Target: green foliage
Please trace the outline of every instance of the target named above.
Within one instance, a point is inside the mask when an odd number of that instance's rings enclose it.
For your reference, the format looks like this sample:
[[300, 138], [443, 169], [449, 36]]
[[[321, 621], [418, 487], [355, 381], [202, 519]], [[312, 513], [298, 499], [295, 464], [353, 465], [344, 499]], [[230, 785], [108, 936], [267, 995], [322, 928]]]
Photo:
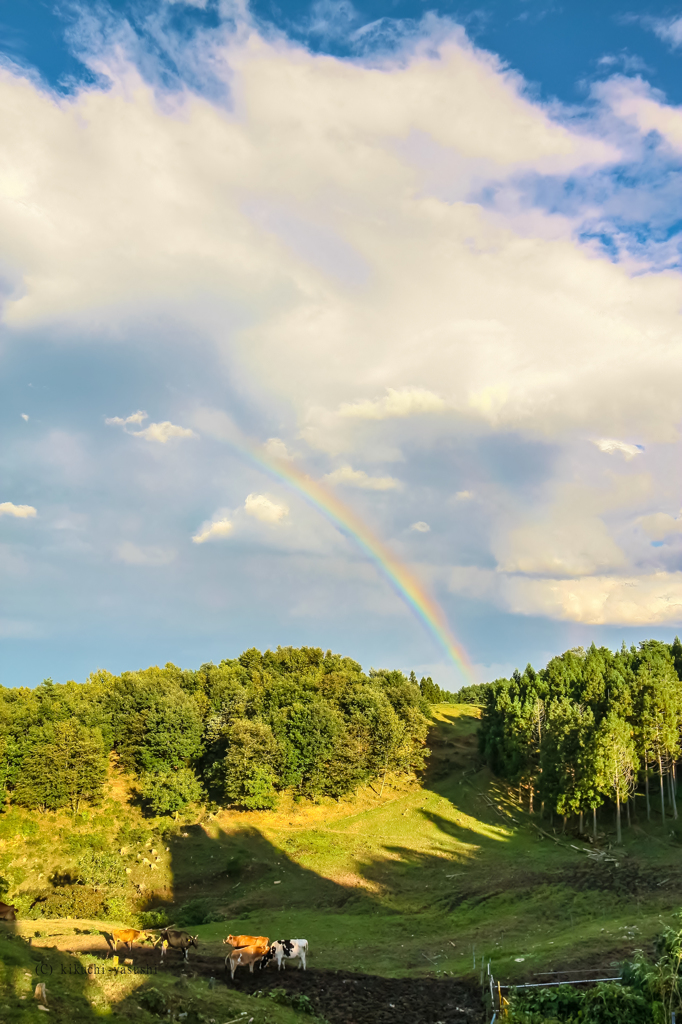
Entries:
[[22, 918], [34, 919], [45, 918], [77, 918], [106, 920], [109, 918], [119, 916], [125, 905], [122, 901], [103, 891], [78, 884], [73, 884], [50, 889], [22, 891], [13, 896], [13, 902], [17, 907]]
[[650, 1001], [637, 991], [617, 983], [601, 983], [585, 991], [566, 985], [545, 989], [521, 989], [512, 992], [510, 1024], [593, 1024], [656, 1024], [653, 1007]]
[[68, 806], [76, 813], [82, 800], [94, 800], [100, 797], [106, 773], [107, 760], [101, 731], [72, 721], [57, 721], [34, 729], [29, 735], [21, 761], [20, 768], [14, 791], [14, 798], [17, 803], [31, 809], [38, 808], [42, 810]]
[[143, 797], [153, 814], [162, 815], [177, 812], [188, 804], [200, 802], [203, 795], [203, 788], [192, 769], [183, 767], [172, 773], [158, 773], [148, 772], [142, 775], [140, 788]]
[[267, 998], [280, 1005], [288, 1006], [295, 1010], [308, 1014], [314, 1014], [314, 1008], [311, 1000], [307, 995], [300, 993], [288, 993], [286, 989], [277, 987], [269, 990], [267, 993]]
[[663, 778], [680, 755], [680, 732], [682, 728], [682, 690], [675, 665], [682, 667], [682, 645], [677, 641], [672, 647], [657, 641], [644, 641], [639, 648], [623, 648], [615, 654], [605, 648], [573, 649], [550, 661], [545, 669], [536, 673], [529, 664], [523, 674], [516, 670], [511, 679], [501, 679], [487, 685], [479, 738], [480, 750], [494, 772], [516, 785], [528, 787], [531, 802], [534, 794], [551, 809], [565, 815], [597, 809], [608, 798], [616, 807], [618, 841], [620, 837], [622, 805], [630, 799], [638, 778], [648, 777], [652, 766], [656, 767], [663, 795]]
[[89, 850], [79, 858], [78, 866], [80, 879], [84, 885], [96, 888], [121, 888], [125, 886], [127, 880], [125, 865], [120, 856], [112, 853], [101, 851]]
[[150, 987], [142, 990], [139, 995], [137, 1000], [142, 1007], [158, 1015], [165, 1013], [167, 1002], [166, 995], [154, 987]]
[[139, 912], [137, 916], [140, 927], [144, 929], [148, 929], [165, 928], [171, 924], [171, 919], [165, 909], [162, 908]]
[[[153, 815], [176, 815], [188, 805], [206, 800], [253, 810], [275, 807], [281, 790], [292, 787], [302, 797], [341, 796], [387, 772], [413, 772], [424, 768], [430, 700], [448, 698], [430, 679], [406, 678], [400, 671], [378, 670], [365, 675], [357, 662], [320, 648], [284, 648], [262, 653], [254, 648], [217, 665], [207, 664], [194, 673], [169, 664], [114, 676], [99, 669], [83, 684], [58, 685], [47, 679], [36, 690], [0, 688], [0, 797], [6, 792], [11, 803], [46, 812], [69, 806], [75, 814], [84, 802], [100, 800], [109, 752], [114, 751], [122, 767], [136, 775], [143, 800]], [[121, 834], [123, 846], [138, 840]]]

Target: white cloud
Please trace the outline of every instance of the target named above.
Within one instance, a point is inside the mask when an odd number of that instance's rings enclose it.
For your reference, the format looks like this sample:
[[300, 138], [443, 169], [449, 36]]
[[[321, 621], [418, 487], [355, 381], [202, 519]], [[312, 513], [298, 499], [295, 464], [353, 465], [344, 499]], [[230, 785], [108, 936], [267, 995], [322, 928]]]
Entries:
[[677, 518], [665, 513], [656, 513], [650, 515], [641, 517], [638, 521], [640, 525], [648, 537], [653, 541], [663, 541], [668, 537], [678, 533], [682, 532], [682, 514]]
[[340, 417], [373, 420], [380, 420], [404, 417], [444, 411], [446, 407], [445, 401], [437, 395], [425, 389], [408, 387], [398, 390], [388, 387], [386, 397], [378, 400], [368, 400], [342, 404], [337, 411]]
[[22, 419], [27, 422], [29, 419], [29, 418], [28, 414], [23, 413], [21, 414], [20, 414]]
[[192, 536], [192, 541], [197, 544], [201, 544], [207, 541], [225, 537], [232, 533], [234, 528], [232, 522], [226, 518], [222, 518], [202, 524], [198, 532]]
[[682, 45], [682, 17], [677, 16], [666, 19], [662, 18], [644, 18], [640, 19], [645, 26], [651, 28], [658, 37], [664, 41], [669, 43], [674, 49]]
[[369, 490], [385, 491], [400, 488], [402, 485], [400, 481], [390, 476], [374, 477], [368, 475], [365, 471], [353, 469], [350, 465], [345, 465], [324, 476], [325, 481], [333, 485], [344, 485]]
[[16, 505], [11, 502], [0, 503], [0, 516], [6, 515], [18, 518], [26, 518], [37, 516], [37, 511], [33, 506], [27, 505]]
[[607, 454], [612, 454], [618, 452], [622, 453], [627, 460], [644, 452], [644, 446], [629, 443], [613, 439], [601, 439], [593, 442], [601, 451]]
[[468, 490], [460, 490], [454, 496], [455, 501], [467, 501], [472, 500], [475, 496], [473, 492]]
[[174, 424], [169, 421], [165, 421], [158, 423], [152, 423], [143, 430], [129, 432], [134, 436], [143, 438], [148, 441], [164, 444], [169, 440], [173, 438], [196, 438], [198, 435], [190, 429], [179, 426]]
[[267, 440], [264, 446], [266, 453], [271, 457], [281, 461], [293, 461], [295, 456], [290, 452], [284, 441], [276, 437], [272, 437]]
[[450, 582], [451, 590], [484, 600], [491, 600], [510, 613], [598, 625], [644, 626], [651, 625], [674, 625], [682, 622], [682, 572], [660, 572], [642, 575], [604, 575], [588, 576], [577, 579], [545, 579], [503, 574], [467, 567], [459, 567], [451, 572]]
[[125, 426], [131, 424], [141, 424], [149, 416], [146, 412], [139, 410], [126, 418], [117, 417], [105, 418], [105, 423], [108, 425], [120, 425]]
[[410, 526], [410, 530], [413, 531], [423, 533], [430, 532], [430, 528], [429, 524], [423, 521], [417, 521]]
[[275, 524], [279, 523], [288, 516], [289, 510], [287, 506], [274, 501], [266, 495], [252, 493], [247, 496], [244, 506], [244, 509], [247, 514], [262, 522], [270, 524]]
[[118, 545], [116, 552], [117, 559], [129, 565], [142, 566], [165, 566], [175, 560], [176, 554], [175, 549], [158, 546], [141, 546], [129, 541], [125, 541]]
[[199, 435], [190, 429], [179, 426], [167, 421], [157, 423], [153, 422], [143, 429], [138, 431], [128, 430], [127, 427], [133, 424], [140, 425], [149, 416], [146, 412], [139, 410], [127, 418], [113, 417], [105, 419], [105, 424], [123, 426], [125, 432], [133, 436], [143, 438], [148, 441], [166, 444], [171, 438], [195, 438]]
[[682, 149], [682, 107], [666, 104], [664, 95], [640, 77], [615, 77], [594, 87], [595, 95], [609, 105], [617, 117], [634, 125], [641, 133], [646, 134], [654, 131], [660, 134], [675, 150]]

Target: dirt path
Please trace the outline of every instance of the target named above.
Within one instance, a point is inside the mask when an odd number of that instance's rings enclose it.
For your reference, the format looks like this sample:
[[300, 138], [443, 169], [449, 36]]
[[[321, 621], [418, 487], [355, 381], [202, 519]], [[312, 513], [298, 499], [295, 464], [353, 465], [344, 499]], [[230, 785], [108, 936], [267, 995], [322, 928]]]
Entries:
[[[263, 971], [255, 970], [253, 976], [245, 969], [237, 970], [233, 987], [248, 994], [277, 987], [308, 996], [317, 1012], [332, 1024], [482, 1024], [484, 1017], [480, 994], [477, 989], [460, 981], [423, 978], [392, 979], [340, 971], [284, 969], [281, 973], [272, 966]], [[232, 985], [229, 973], [224, 971], [224, 957], [200, 955], [191, 949], [189, 964], [184, 964], [180, 954], [175, 951], [168, 951], [162, 965], [159, 950], [135, 947], [132, 956], [125, 951], [119, 951], [120, 964], [127, 957], [131, 957], [135, 966], [155, 969], [175, 975], [214, 977], [218, 983]], [[100, 945], [91, 943], [88, 950], [79, 942], [80, 951], [103, 956]]]

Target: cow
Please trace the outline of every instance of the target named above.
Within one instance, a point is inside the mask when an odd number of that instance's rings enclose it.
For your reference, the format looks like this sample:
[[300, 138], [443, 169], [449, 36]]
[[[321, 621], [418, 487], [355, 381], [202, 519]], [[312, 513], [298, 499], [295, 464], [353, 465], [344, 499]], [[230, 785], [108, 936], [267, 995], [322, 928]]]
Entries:
[[238, 966], [249, 966], [250, 973], [253, 973], [254, 967], [268, 952], [269, 948], [267, 944], [254, 945], [236, 948], [225, 958], [225, 968], [227, 971], [227, 965], [229, 960], [231, 973], [231, 979], [234, 980], [234, 975]]
[[235, 936], [229, 935], [223, 940], [223, 944], [228, 944], [235, 948], [240, 948], [250, 946], [258, 946], [263, 945], [269, 947], [269, 941], [268, 937], [259, 936], [241, 935]]
[[129, 951], [132, 952], [132, 944], [141, 937], [141, 941], [153, 941], [152, 937], [146, 932], [131, 928], [126, 929], [112, 929], [110, 935], [111, 937], [110, 946], [113, 942], [113, 952], [117, 952], [118, 943], [128, 946]]
[[0, 901], [0, 921], [5, 921], [12, 922], [16, 921], [16, 908]]
[[289, 940], [279, 940], [274, 942], [270, 947], [260, 964], [261, 969], [265, 968], [269, 962], [276, 959], [278, 970], [282, 969], [283, 960], [289, 959], [300, 958], [299, 968], [306, 969], [306, 957], [308, 949], [308, 941], [304, 939], [293, 939]]
[[171, 948], [181, 950], [185, 961], [188, 962], [188, 950], [191, 945], [198, 949], [198, 935], [193, 936], [186, 932], [168, 928], [161, 930], [160, 936], [162, 947], [161, 957], [162, 961], [167, 947]]

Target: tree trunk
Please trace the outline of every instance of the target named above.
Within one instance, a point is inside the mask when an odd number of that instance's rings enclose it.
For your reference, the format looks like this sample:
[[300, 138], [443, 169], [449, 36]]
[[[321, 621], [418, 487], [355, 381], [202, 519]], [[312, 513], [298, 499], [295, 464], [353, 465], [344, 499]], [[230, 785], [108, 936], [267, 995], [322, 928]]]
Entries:
[[519, 783], [518, 790], [518, 801], [520, 809], [522, 809], [522, 790], [521, 783]]
[[621, 820], [621, 810], [620, 799], [618, 791], [616, 791], [616, 820], [617, 842], [618, 845], [621, 845], [622, 841]]
[[631, 824], [630, 799], [629, 801], [629, 798], [626, 802], [626, 808], [627, 824], [629, 828]]
[[582, 835], [583, 831], [583, 811], [581, 808], [579, 816], [579, 831]]
[[533, 801], [534, 793], [532, 781], [529, 785], [529, 813], [533, 814]]
[[563, 815], [563, 821], [562, 834], [565, 833], [567, 822], [567, 815]]
[[665, 805], [664, 786], [663, 779], [662, 762], [660, 752], [658, 758], [659, 772], [660, 792], [661, 804], [661, 808], [662, 820], [665, 821]]
[[649, 822], [651, 819], [650, 795], [649, 792], [649, 777], [648, 758], [645, 761], [645, 789], [646, 797], [647, 819]]
[[597, 811], [596, 806], [593, 809], [593, 838], [597, 841]]
[[675, 793], [677, 786], [677, 777], [675, 773], [675, 763], [673, 760], [673, 765], [670, 771], [670, 793], [673, 806], [673, 816], [677, 822], [677, 794]]

